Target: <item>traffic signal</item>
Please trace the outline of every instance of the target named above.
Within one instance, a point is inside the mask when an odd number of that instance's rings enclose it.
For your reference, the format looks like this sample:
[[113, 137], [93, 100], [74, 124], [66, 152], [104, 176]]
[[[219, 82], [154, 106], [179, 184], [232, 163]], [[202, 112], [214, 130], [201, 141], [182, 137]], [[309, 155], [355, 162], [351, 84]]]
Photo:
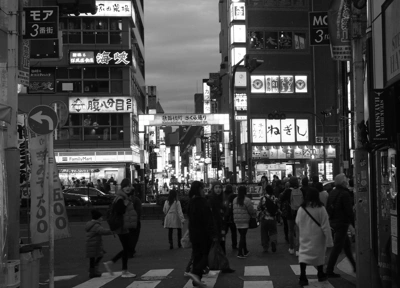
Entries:
[[218, 95], [218, 96], [222, 95], [222, 89], [221, 80], [220, 78], [216, 78], [214, 79], [210, 79], [207, 81], [207, 85], [211, 88], [211, 92], [215, 94], [213, 95]]
[[244, 64], [249, 73], [253, 72], [254, 70], [264, 63], [264, 60], [262, 60], [254, 58], [250, 59], [250, 57], [251, 56], [247, 55], [245, 57], [245, 62]]
[[274, 111], [274, 112], [268, 114], [268, 119], [273, 120], [282, 120], [286, 119], [286, 114], [278, 111]]
[[74, 14], [75, 16], [79, 16], [81, 12], [82, 13], [90, 13], [93, 15], [97, 13], [97, 11], [96, 0], [56, 0], [58, 7], [59, 5], [59, 10], [61, 14]]

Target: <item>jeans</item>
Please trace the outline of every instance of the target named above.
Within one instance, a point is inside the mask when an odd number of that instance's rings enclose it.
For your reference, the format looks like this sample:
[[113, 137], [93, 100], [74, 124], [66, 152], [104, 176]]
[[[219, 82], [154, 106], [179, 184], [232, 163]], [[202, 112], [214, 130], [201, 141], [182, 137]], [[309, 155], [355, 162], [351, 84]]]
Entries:
[[288, 224], [289, 240], [289, 248], [291, 249], [295, 249], [295, 251], [298, 251], [299, 249], [299, 229], [297, 225], [295, 223], [295, 219], [289, 219], [291, 220], [287, 220]]
[[90, 268], [96, 268], [99, 264], [103, 257], [91, 257], [90, 260]]
[[227, 224], [227, 229], [226, 233], [228, 233], [229, 229], [231, 232], [231, 236], [232, 248], [237, 248], [237, 231], [236, 224], [232, 222]]
[[285, 240], [288, 240], [289, 239], [288, 234], [288, 222], [287, 218], [282, 216], [282, 219], [284, 228]]
[[327, 273], [332, 273], [335, 265], [339, 256], [343, 249], [344, 249], [345, 254], [355, 270], [356, 266], [356, 263], [352, 253], [351, 244], [350, 240], [347, 234], [348, 229], [350, 224], [331, 224], [331, 227], [335, 230], [334, 241], [334, 245], [329, 256], [328, 264], [326, 269]]
[[201, 279], [204, 271], [206, 270], [208, 263], [208, 255], [210, 250], [211, 244], [212, 243], [203, 243], [195, 242], [197, 243], [192, 243], [192, 255], [193, 259], [192, 266], [192, 273], [196, 275]]
[[248, 229], [249, 228], [239, 228], [238, 231], [240, 235], [239, 248], [238, 255], [244, 255], [248, 253], [247, 245], [246, 240], [246, 236]]
[[268, 220], [262, 219], [261, 222], [261, 239], [262, 245], [264, 250], [268, 250], [270, 245], [270, 242], [277, 243], [277, 225], [276, 220]]
[[[173, 232], [174, 228], [169, 228], [168, 235], [169, 243], [172, 248], [173, 245]], [[177, 241], [178, 240], [177, 244], [178, 242], [178, 247], [181, 247], [181, 245], [180, 241], [182, 237], [182, 229], [180, 228], [176, 228], [178, 232], [177, 231], [178, 237]]]
[[122, 270], [127, 270], [127, 265], [129, 253], [131, 245], [130, 240], [131, 238], [129, 233], [125, 234], [118, 234], [118, 236], [122, 245], [123, 249], [122, 251], [121, 251], [113, 257], [111, 261], [114, 263], [118, 261], [121, 257], [122, 259]]

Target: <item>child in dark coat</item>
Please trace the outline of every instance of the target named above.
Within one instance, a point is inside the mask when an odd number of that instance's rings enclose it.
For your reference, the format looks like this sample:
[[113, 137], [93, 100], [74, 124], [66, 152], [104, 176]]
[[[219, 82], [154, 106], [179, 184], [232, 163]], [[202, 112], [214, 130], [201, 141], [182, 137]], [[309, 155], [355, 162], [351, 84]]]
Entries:
[[85, 229], [86, 233], [86, 257], [91, 259], [90, 260], [89, 278], [97, 277], [101, 277], [101, 274], [98, 269], [98, 266], [105, 252], [103, 248], [102, 235], [113, 235], [114, 233], [106, 228], [102, 227], [101, 222], [103, 220], [102, 215], [98, 210], [92, 210], [91, 212], [92, 216], [92, 220], [86, 223]]

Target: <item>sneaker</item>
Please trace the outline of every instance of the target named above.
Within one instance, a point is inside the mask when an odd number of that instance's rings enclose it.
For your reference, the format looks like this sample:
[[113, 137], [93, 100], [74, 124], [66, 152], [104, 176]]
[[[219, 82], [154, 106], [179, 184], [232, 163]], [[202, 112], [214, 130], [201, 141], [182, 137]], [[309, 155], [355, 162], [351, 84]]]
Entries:
[[296, 251], [295, 254], [297, 258], [299, 255], [299, 251]]
[[246, 257], [243, 255], [239, 254], [238, 253], [237, 258], [241, 259], [245, 259]]
[[112, 266], [113, 262], [112, 261], [108, 261], [103, 263], [105, 267], [105, 268], [110, 275], [113, 276], [114, 274], [112, 270]]
[[304, 278], [300, 277], [299, 280], [299, 285], [302, 286], [308, 286], [309, 283], [307, 278]]
[[246, 251], [248, 252], [244, 252], [244, 257], [248, 257], [248, 256], [250, 252], [251, 251]]
[[122, 272], [121, 277], [122, 278], [135, 278], [136, 276], [136, 274], [130, 273], [130, 272], [126, 270]]
[[289, 248], [288, 252], [289, 250], [289, 254], [293, 255], [294, 253], [294, 249], [291, 249]]
[[277, 243], [273, 242], [271, 244], [272, 253], [273, 251], [275, 253], [277, 251], [276, 244]]
[[340, 278], [341, 276], [342, 275], [332, 272], [328, 273], [326, 273], [326, 276], [329, 278]]

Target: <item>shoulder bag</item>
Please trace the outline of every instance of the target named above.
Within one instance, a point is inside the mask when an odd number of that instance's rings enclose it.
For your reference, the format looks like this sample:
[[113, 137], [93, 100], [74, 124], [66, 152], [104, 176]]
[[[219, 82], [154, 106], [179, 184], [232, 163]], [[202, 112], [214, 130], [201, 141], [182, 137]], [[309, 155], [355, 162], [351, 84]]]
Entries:
[[[302, 207], [312, 220], [322, 229], [321, 225], [309, 212], [305, 207]], [[332, 237], [334, 235], [334, 231], [335, 232], [333, 228], [331, 226]]]

